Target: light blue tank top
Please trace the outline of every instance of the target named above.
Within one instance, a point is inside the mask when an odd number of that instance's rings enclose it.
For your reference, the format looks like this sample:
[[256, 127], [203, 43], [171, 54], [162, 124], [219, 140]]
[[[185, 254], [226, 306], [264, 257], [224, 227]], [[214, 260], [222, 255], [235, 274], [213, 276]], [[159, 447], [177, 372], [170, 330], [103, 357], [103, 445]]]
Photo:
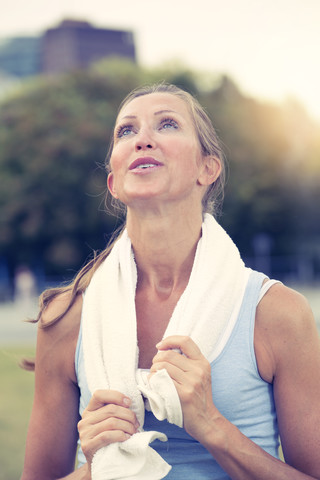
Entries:
[[[258, 371], [254, 349], [254, 328], [256, 309], [261, 288], [265, 275], [252, 271], [249, 278], [244, 297], [237, 321], [231, 334], [224, 348], [218, 357], [211, 363], [213, 400], [218, 410], [246, 436], [274, 457], [278, 458], [279, 437], [276, 413], [273, 395], [273, 386], [262, 379]], [[152, 446], [173, 468], [165, 478], [172, 480], [196, 479], [201, 480], [231, 480], [228, 476], [204, 447], [190, 436], [183, 429], [164, 421], [158, 421], [151, 412], [146, 412], [144, 429], [164, 432], [168, 438], [168, 442], [153, 441]], [[76, 352], [76, 373], [80, 390], [80, 403], [79, 408], [80, 416], [91, 398], [86, 379], [84, 369], [81, 327]], [[80, 447], [78, 453], [78, 466], [83, 465], [86, 461]]]

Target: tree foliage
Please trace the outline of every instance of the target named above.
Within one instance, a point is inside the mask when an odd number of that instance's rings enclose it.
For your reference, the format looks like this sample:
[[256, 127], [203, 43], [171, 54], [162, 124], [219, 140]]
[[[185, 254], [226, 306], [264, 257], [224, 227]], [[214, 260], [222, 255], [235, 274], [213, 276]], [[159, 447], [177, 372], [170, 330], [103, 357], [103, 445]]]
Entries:
[[89, 70], [51, 78], [36, 78], [18, 93], [0, 105], [0, 171], [1, 179], [0, 202], [1, 219], [0, 232], [0, 256], [6, 258], [12, 272], [18, 264], [25, 263], [31, 266], [44, 265], [47, 274], [60, 274], [67, 269], [77, 270], [94, 249], [104, 248], [107, 234], [114, 228], [117, 219], [103, 209], [106, 189], [106, 176], [103, 164], [119, 103], [130, 90], [141, 84], [165, 80], [177, 84], [195, 94], [206, 108], [224, 144], [230, 170], [224, 211], [221, 221], [239, 246], [244, 255], [251, 255], [254, 236], [263, 232], [272, 238], [274, 253], [283, 254], [300, 249], [305, 245], [310, 249], [319, 244], [320, 232], [318, 212], [320, 184], [320, 155], [319, 126], [312, 122], [302, 107], [294, 102], [284, 106], [263, 103], [244, 95], [230, 78], [213, 79], [211, 87], [202, 76], [181, 66], [164, 66], [150, 72], [124, 60], [113, 59], [97, 63]]

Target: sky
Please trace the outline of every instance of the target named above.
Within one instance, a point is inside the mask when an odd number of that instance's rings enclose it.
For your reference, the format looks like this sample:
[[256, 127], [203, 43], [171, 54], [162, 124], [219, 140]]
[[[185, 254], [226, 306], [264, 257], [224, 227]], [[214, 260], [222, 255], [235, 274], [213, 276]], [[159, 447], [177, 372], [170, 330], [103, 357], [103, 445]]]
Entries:
[[261, 99], [282, 102], [289, 98], [295, 98], [304, 105], [313, 117], [320, 121], [320, 0], [147, 0], [121, 0], [117, 1], [101, 0], [27, 0], [10, 0], [1, 8], [0, 27], [0, 38], [24, 35], [38, 35], [66, 18], [86, 20], [98, 27], [126, 29], [134, 32], [139, 63], [147, 67], [158, 66], [169, 61], [178, 61], [200, 72], [214, 74], [226, 73], [232, 77], [244, 93]]

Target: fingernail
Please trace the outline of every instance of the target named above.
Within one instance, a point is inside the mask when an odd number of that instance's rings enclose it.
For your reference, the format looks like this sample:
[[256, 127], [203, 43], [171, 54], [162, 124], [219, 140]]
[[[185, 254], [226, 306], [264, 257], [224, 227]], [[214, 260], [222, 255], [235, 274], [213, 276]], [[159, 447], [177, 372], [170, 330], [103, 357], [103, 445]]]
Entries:
[[156, 347], [157, 349], [162, 346], [163, 342], [161, 340], [160, 342], [156, 344]]
[[129, 406], [131, 405], [131, 401], [130, 398], [126, 397], [123, 398], [123, 403], [125, 406]]

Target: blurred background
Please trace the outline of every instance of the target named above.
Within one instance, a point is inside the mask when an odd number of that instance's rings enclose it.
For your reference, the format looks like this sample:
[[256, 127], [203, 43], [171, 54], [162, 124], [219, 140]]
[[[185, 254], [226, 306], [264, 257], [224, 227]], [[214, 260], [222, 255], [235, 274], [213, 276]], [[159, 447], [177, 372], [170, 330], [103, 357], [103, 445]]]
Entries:
[[16, 364], [21, 356], [34, 353], [36, 326], [23, 323], [24, 318], [36, 316], [36, 297], [45, 288], [70, 280], [95, 251], [103, 249], [111, 232], [121, 222], [109, 204], [105, 205], [106, 181], [104, 162], [118, 105], [124, 96], [136, 86], [163, 80], [174, 83], [196, 95], [211, 117], [223, 144], [229, 168], [224, 207], [219, 220], [238, 246], [247, 264], [287, 283], [306, 295], [320, 324], [320, 78], [320, 4], [318, 0], [279, 0], [267, 3], [261, 0], [199, 0], [195, 3], [176, 0], [123, 2], [57, 0], [53, 2], [12, 0], [2, 10], [0, 20], [0, 376], [0, 480], [16, 480], [21, 472], [26, 428], [32, 400], [33, 375], [19, 370]]

